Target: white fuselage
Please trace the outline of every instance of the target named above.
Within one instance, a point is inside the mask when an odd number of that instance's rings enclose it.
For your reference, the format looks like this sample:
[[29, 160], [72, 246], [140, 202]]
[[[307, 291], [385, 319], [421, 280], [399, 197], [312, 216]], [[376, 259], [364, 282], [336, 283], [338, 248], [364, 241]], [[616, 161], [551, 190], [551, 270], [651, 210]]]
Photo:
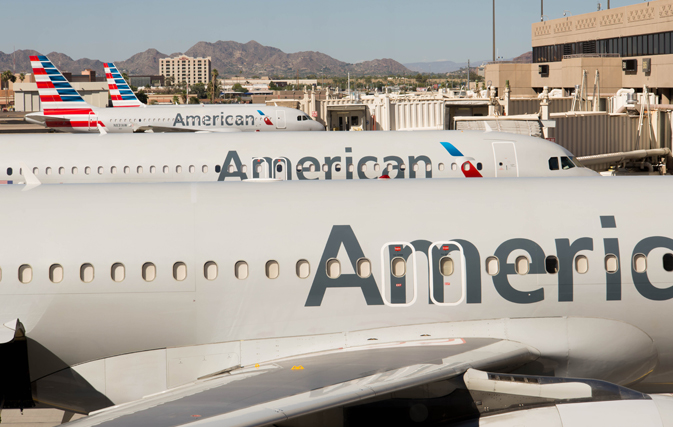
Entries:
[[[644, 210], [639, 204], [623, 202], [622, 194], [640, 194], [649, 199], [668, 191], [672, 178], [546, 178], [459, 180], [379, 180], [356, 183], [343, 180], [321, 183], [299, 182], [41, 186], [24, 192], [20, 186], [0, 186], [0, 198], [3, 202], [0, 307], [3, 322], [19, 318], [28, 336], [68, 366], [81, 364], [80, 375], [92, 375], [101, 360], [122, 355], [127, 362], [138, 352], [159, 351], [169, 371], [199, 359], [202, 350], [221, 362], [194, 370], [195, 377], [238, 364], [246, 364], [348, 344], [454, 336], [502, 336], [537, 348], [544, 357], [559, 357], [550, 368], [556, 375], [579, 376], [628, 383], [648, 374], [639, 386], [670, 384], [673, 379], [673, 343], [669, 329], [673, 277], [666, 260], [673, 249], [672, 233], [666, 227], [668, 210], [665, 199], [659, 209]], [[443, 257], [453, 257], [453, 272], [428, 278], [430, 253], [434, 269]], [[44, 354], [31, 362], [31, 375], [35, 380], [49, 375], [56, 368], [39, 363]], [[556, 270], [549, 268], [548, 256], [558, 259]], [[170, 359], [182, 347], [185, 359]], [[430, 303], [429, 288], [442, 304]], [[461, 273], [461, 252], [466, 259], [465, 276]], [[640, 253], [646, 257], [646, 270], [641, 272]], [[402, 256], [405, 269], [392, 262]], [[55, 267], [60, 268], [57, 281], [52, 276]]]
[[583, 167], [550, 169], [550, 158], [558, 164], [568, 161], [573, 156], [559, 145], [537, 138], [492, 132], [430, 131], [414, 133], [392, 132], [313, 133], [235, 134], [188, 134], [182, 133], [162, 134], [89, 136], [85, 135], [14, 135], [5, 137], [0, 147], [0, 180], [22, 182], [23, 165], [43, 183], [170, 182], [232, 180], [267, 178], [297, 180], [354, 179], [372, 179], [384, 176], [394, 178], [504, 177], [548, 176], [553, 177], [598, 176], [595, 172]]
[[[60, 131], [72, 132], [99, 133], [98, 124], [110, 133], [127, 133], [152, 130], [157, 132], [178, 131], [228, 132], [251, 131], [324, 131], [323, 125], [311, 119], [302, 111], [291, 108], [253, 104], [223, 105], [205, 105], [157, 106], [118, 108], [91, 108], [76, 116], [72, 110], [60, 114], [58, 109], [50, 111], [49, 120], [35, 120], [45, 112], [27, 114], [26, 120], [42, 124]], [[67, 118], [71, 121], [62, 121], [61, 118]]]

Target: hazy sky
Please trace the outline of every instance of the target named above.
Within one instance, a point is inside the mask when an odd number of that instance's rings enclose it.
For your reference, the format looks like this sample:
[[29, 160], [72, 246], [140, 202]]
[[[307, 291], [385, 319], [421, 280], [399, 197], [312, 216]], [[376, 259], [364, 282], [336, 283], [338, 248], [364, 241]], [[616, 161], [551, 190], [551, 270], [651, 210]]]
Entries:
[[[198, 41], [231, 40], [244, 43], [253, 40], [289, 53], [308, 50], [319, 51], [346, 62], [356, 62], [387, 57], [403, 63], [444, 60], [463, 61], [491, 59], [492, 53], [491, 12], [492, 0], [341, 0], [332, 1], [312, 0], [236, 0], [117, 0], [113, 2], [74, 0], [62, 1], [39, 0], [27, 2], [27, 9], [16, 3], [4, 3], [3, 35], [0, 39], [0, 50], [8, 54], [14, 49], [34, 49], [44, 54], [54, 51], [62, 52], [76, 59], [84, 57], [106, 61], [120, 61], [149, 48], [155, 48], [166, 54], [185, 51]], [[531, 24], [540, 20], [540, 0], [496, 0], [496, 44], [499, 56], [506, 58], [517, 56], [531, 49]], [[550, 19], [561, 18], [565, 9], [575, 15], [597, 10], [597, 0], [545, 0], [545, 13]], [[613, 8], [642, 2], [634, 0], [610, 0]], [[608, 0], [601, 0], [605, 8]]]

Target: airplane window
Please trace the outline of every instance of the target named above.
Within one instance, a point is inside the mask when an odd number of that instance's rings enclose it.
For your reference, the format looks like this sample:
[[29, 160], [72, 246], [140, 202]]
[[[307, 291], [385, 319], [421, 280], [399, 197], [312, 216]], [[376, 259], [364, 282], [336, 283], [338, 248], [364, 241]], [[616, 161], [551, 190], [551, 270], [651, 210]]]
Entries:
[[374, 166], [374, 171], [378, 171], [376, 172], [380, 171], [380, 165], [377, 163], [375, 163]]
[[575, 258], [575, 270], [580, 274], [585, 274], [588, 270], [589, 266], [587, 257], [583, 255], [580, 255]]
[[142, 174], [143, 172], [143, 168], [142, 166], [138, 166], [137, 169], [137, 174]]
[[562, 156], [561, 159], [561, 166], [563, 170], [567, 170], [575, 167], [575, 166], [568, 157]]
[[284, 163], [280, 162], [278, 163], [277, 163], [276, 167], [276, 171], [278, 172], [282, 172], [283, 170], [283, 164]]
[[146, 262], [148, 263], [143, 264], [141, 271], [142, 276], [143, 280], [147, 281], [148, 282], [152, 282], [156, 277], [156, 268], [154, 264], [150, 262]]
[[545, 258], [545, 268], [548, 274], [555, 274], [558, 272], [559, 268], [559, 262], [557, 257], [555, 256], [551, 255]]
[[482, 170], [482, 163], [478, 162], [480, 163], [477, 163], [477, 170]]
[[177, 167], [176, 165], [176, 173], [180, 173], [182, 172], [182, 168], [179, 164]]
[[123, 264], [119, 263], [116, 263], [112, 265], [111, 270], [111, 277], [113, 281], [117, 282], [121, 282], [124, 280], [125, 276], [125, 268]]
[[527, 257], [523, 256], [520, 256], [516, 258], [515, 263], [515, 269], [518, 274], [522, 275], [526, 275], [529, 271], [530, 267], [530, 263]]
[[89, 283], [93, 281], [94, 279], [94, 268], [91, 264], [87, 263], [81, 265], [80, 272], [80, 279], [85, 283]]
[[447, 256], [440, 258], [439, 265], [442, 276], [450, 276], [453, 274], [454, 270], [454, 264], [453, 259]]
[[[348, 171], [350, 172], [354, 172], [354, 166], [355, 165], [351, 164], [349, 165], [348, 166]], [[400, 169], [404, 170], [404, 165], [401, 165]]]
[[[261, 173], [261, 165], [255, 165], [255, 170], [257, 174]], [[230, 165], [230, 173], [233, 172], [233, 165]]]
[[153, 174], [156, 172], [156, 167], [152, 165], [152, 167], [151, 165], [149, 171], [152, 175]]
[[7, 175], [10, 176], [12, 175], [13, 171], [11, 167], [9, 168], [7, 168]]
[[336, 259], [329, 259], [326, 264], [327, 276], [332, 279], [334, 279], [338, 278], [341, 274], [341, 270], [340, 261]]
[[189, 173], [194, 173], [195, 171], [195, 167], [194, 165], [190, 165], [189, 168]]
[[570, 157], [572, 163], [576, 165], [577, 167], [586, 168], [576, 157]]
[[633, 259], [633, 266], [634, 270], [638, 273], [642, 273], [646, 271], [647, 267], [647, 259], [645, 255], [643, 254], [636, 254]]
[[452, 163], [451, 166], [451, 170], [456, 171], [457, 169], [457, 165], [456, 163]]
[[85, 174], [88, 175], [91, 173], [91, 168], [87, 166], [86, 168], [85, 166]]
[[71, 169], [73, 175], [77, 174], [78, 173], [78, 169], [77, 167], [73, 167], [72, 170]]
[[340, 172], [341, 170], [341, 165], [338, 163], [337, 162], [334, 166], [334, 168], [336, 172]]
[[63, 280], [64, 274], [63, 267], [59, 264], [54, 264], [50, 266], [49, 271], [49, 278], [51, 282], [55, 283], [59, 283]]
[[104, 168], [101, 166], [99, 166], [97, 170], [99, 175], [102, 175], [103, 173]]
[[116, 166], [112, 166], [110, 170], [111, 174], [116, 174], [117, 170]]
[[549, 164], [549, 169], [552, 170], [559, 170], [559, 162], [557, 157], [551, 157], [548, 162]]
[[490, 276], [497, 275], [499, 272], [499, 262], [498, 258], [494, 257], [488, 257], [486, 260], [486, 270], [487, 274], [492, 275]]
[[669, 253], [668, 253], [663, 256], [663, 266], [664, 270], [668, 272], [672, 272], [673, 270], [673, 254]]
[[418, 164], [414, 164], [413, 167], [413, 171], [418, 171], [419, 169], [419, 168]]
[[328, 166], [327, 164], [323, 164], [322, 166], [322, 170], [325, 172], [329, 171], [328, 170]]
[[314, 164], [310, 164], [309, 169], [310, 172], [315, 172], [316, 166]]
[[50, 175], [52, 171], [51, 167], [47, 167], [45, 170], [45, 173], [48, 175]]
[[30, 282], [32, 279], [32, 268], [30, 265], [24, 264], [19, 267], [18, 277], [20, 282], [25, 284]]
[[297, 116], [297, 121], [301, 121], [302, 120], [302, 116]]
[[[229, 165], [228, 169], [228, 173], [233, 173], [234, 171], [234, 165]], [[259, 166], [257, 172], [259, 173], [260, 171]]]
[[126, 174], [130, 173], [130, 168], [129, 166], [125, 166], [123, 169], [124, 174]]
[[406, 260], [401, 257], [396, 257], [391, 260], [391, 271], [393, 276], [400, 278], [405, 276], [406, 272]]
[[168, 173], [169, 171], [169, 167], [165, 165], [164, 167], [163, 165], [163, 173]]
[[242, 165], [241, 170], [241, 172], [245, 174], [246, 172], [247, 174], [247, 165]]
[[275, 279], [279, 277], [279, 266], [278, 262], [274, 260], [271, 260], [267, 262], [265, 266], [265, 270], [267, 278], [271, 279]]
[[185, 263], [183, 262], [176, 262], [173, 267], [173, 275], [174, 279], [178, 281], [182, 281], [186, 279], [187, 275], [187, 267]]
[[204, 264], [204, 276], [206, 279], [211, 281], [216, 279], [218, 275], [218, 268], [217, 264], [213, 261], [209, 261]]
[[220, 173], [221, 169], [221, 166], [220, 165], [216, 165], [215, 167], [215, 171], [216, 173]]
[[427, 163], [425, 168], [427, 172], [428, 171], [431, 171], [432, 169], [432, 165], [431, 163]]
[[58, 171], [59, 175], [61, 175], [65, 174], [65, 169], [64, 167], [60, 167]]
[[356, 265], [357, 275], [362, 278], [366, 278], [370, 276], [371, 276], [371, 263], [369, 259], [365, 258], [360, 258], [359, 260], [358, 258]]
[[308, 261], [304, 259], [297, 261], [296, 268], [296, 272], [297, 276], [301, 279], [303, 279], [307, 278], [310, 274], [310, 265]]
[[361, 166], [361, 171], [364, 172], [367, 170], [367, 166], [368, 165], [364, 164], [362, 165]]
[[608, 273], [613, 273], [617, 272], [618, 268], [618, 264], [616, 255], [612, 254], [608, 254], [605, 258], [605, 268]]
[[443, 163], [439, 163], [438, 166], [438, 170], [443, 171], [444, 169], [444, 165]]
[[202, 173], [207, 173], [208, 171], [208, 166], [204, 165], [202, 167]]
[[302, 167], [301, 165], [297, 165], [296, 170], [298, 171], [296, 172], [301, 172], [303, 168]]

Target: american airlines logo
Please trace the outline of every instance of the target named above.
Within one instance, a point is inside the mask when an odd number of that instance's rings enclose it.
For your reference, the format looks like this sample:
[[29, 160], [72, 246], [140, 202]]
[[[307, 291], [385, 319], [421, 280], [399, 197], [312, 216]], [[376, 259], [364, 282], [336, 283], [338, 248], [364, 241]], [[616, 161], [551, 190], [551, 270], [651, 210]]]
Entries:
[[[602, 261], [593, 265], [601, 271], [600, 276], [592, 276], [591, 286], [599, 286], [603, 301], [621, 301], [624, 293], [632, 295], [622, 282], [629, 273], [636, 292], [647, 300], [662, 301], [673, 299], [673, 285], [668, 281], [662, 282], [662, 273], [673, 271], [673, 255], [667, 252], [673, 251], [673, 239], [663, 236], [648, 236], [637, 242], [630, 253], [621, 248], [617, 238], [599, 238], [595, 245], [593, 237], [557, 238], [549, 242], [556, 250], [552, 253], [545, 253], [541, 245], [532, 240], [524, 238], [513, 238], [500, 243], [493, 253], [485, 258], [473, 243], [464, 239], [452, 239], [449, 245], [436, 245], [425, 239], [414, 240], [403, 246], [395, 244], [381, 250], [384, 276], [357, 274], [357, 264], [367, 257], [350, 225], [334, 225], [323, 249], [320, 266], [324, 266], [338, 257], [341, 247], [347, 256], [347, 261], [356, 273], [346, 274], [330, 277], [328, 269], [318, 267], [305, 303], [306, 307], [321, 306], [326, 295], [334, 295], [344, 288], [359, 288], [367, 305], [384, 305], [384, 298], [390, 299], [387, 305], [408, 306], [407, 287], [416, 285], [416, 279], [409, 274], [397, 275], [383, 256], [385, 251], [391, 259], [404, 259], [406, 263], [415, 258], [414, 253], [423, 253], [430, 262], [429, 282], [421, 286], [429, 287], [433, 299], [426, 304], [444, 303], [443, 288], [452, 282], [445, 282], [440, 260], [450, 254], [456, 259], [465, 258], [465, 300], [467, 304], [482, 304], [482, 287], [489, 282], [481, 279], [490, 276], [495, 291], [506, 301], [517, 304], [532, 304], [551, 299], [561, 302], [572, 302], [576, 298], [574, 294], [576, 275], [588, 272], [588, 259], [595, 252]], [[517, 278], [522, 277], [517, 265], [522, 253], [527, 256], [525, 275], [547, 275], [557, 282], [556, 288], [536, 284], [535, 289], [530, 289], [530, 283], [523, 289], [517, 289]], [[665, 252], [662, 272], [650, 272], [645, 268], [647, 256], [660, 257]], [[617, 226], [613, 216], [601, 216], [601, 228], [613, 229]], [[389, 285], [389, 296], [384, 295], [376, 280]], [[492, 269], [488, 260], [497, 261], [497, 268]], [[507, 262], [514, 254], [518, 255], [515, 263]], [[586, 260], [586, 266], [581, 266], [580, 259]]]
[[[192, 127], [196, 126], [203, 127], [217, 126], [224, 127], [247, 126], [254, 126], [255, 122], [255, 115], [226, 115], [222, 112], [219, 114], [187, 115], [183, 117], [181, 113], [176, 114], [173, 124], [174, 127], [179, 125], [185, 127]], [[264, 121], [265, 125], [273, 126], [273, 122], [260, 110], [257, 110], [260, 115], [259, 119]]]

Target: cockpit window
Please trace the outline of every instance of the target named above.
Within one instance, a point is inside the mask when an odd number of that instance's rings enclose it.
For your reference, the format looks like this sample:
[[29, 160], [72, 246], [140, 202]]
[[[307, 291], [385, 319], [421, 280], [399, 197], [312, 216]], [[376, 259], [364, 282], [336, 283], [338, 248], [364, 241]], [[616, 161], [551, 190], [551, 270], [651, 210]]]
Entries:
[[559, 162], [557, 157], [553, 157], [549, 158], [549, 169], [552, 170], [558, 170], [559, 168]]
[[297, 121], [302, 121], [302, 116], [300, 115], [297, 116]]
[[585, 166], [575, 157], [570, 157], [571, 161], [578, 167], [583, 168], [587, 167]]
[[575, 167], [574, 163], [571, 161], [569, 157], [562, 156], [561, 159], [561, 166], [563, 170], [567, 170]]

